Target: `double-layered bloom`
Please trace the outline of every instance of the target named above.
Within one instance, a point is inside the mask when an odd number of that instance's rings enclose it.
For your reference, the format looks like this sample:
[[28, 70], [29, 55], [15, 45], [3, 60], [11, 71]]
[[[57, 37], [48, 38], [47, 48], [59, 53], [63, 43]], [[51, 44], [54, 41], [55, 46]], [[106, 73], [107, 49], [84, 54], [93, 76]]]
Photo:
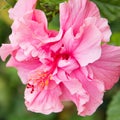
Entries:
[[102, 102], [103, 97], [105, 90], [109, 90], [118, 80], [120, 75], [120, 47], [111, 46], [106, 44], [110, 38], [111, 32], [106, 19], [100, 17], [100, 14], [98, 9], [94, 3], [88, 0], [70, 0], [66, 2], [60, 4], [60, 27], [59, 31], [51, 30], [47, 29], [47, 20], [44, 12], [35, 8], [37, 0], [18, 0], [14, 8], [10, 9], [10, 18], [14, 20], [12, 27], [12, 33], [10, 36], [10, 44], [3, 44], [0, 50], [0, 55], [3, 61], [10, 54], [11, 56], [6, 66], [11, 66], [16, 68], [21, 79], [24, 84], [26, 84], [25, 95], [25, 103], [28, 110], [35, 112], [41, 113], [48, 114], [52, 112], [58, 112], [62, 111], [63, 107], [62, 101], [72, 101], [77, 106], [78, 114], [83, 116], [92, 114]]

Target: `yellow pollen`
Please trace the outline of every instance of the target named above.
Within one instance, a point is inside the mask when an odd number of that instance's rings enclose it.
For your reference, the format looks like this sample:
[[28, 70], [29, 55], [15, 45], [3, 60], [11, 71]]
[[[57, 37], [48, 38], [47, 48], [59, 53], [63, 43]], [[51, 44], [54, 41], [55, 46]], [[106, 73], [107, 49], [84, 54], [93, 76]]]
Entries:
[[30, 80], [32, 84], [30, 84], [26, 87], [29, 88], [31, 88], [31, 93], [34, 92], [35, 87], [36, 88], [40, 90], [42, 90], [46, 87], [44, 86], [48, 86], [49, 85], [49, 81], [52, 80], [52, 75], [47, 72], [42, 72], [38, 70], [32, 74], [31, 75], [29, 80]]
[[45, 86], [48, 86], [49, 82], [48, 78], [45, 82]]

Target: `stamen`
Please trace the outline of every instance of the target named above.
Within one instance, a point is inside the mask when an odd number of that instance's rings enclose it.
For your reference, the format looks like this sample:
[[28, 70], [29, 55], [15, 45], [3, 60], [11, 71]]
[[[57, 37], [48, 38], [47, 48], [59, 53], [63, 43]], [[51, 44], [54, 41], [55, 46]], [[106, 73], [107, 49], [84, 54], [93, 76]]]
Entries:
[[34, 85], [32, 85], [28, 83], [27, 86], [27, 88], [31, 88], [31, 95], [33, 93], [34, 89]]
[[31, 82], [27, 84], [27, 88], [30, 88], [31, 89], [31, 93], [33, 93], [35, 89], [40, 90], [40, 91], [44, 89], [45, 87], [49, 85], [49, 81], [51, 80], [51, 74], [50, 74], [47, 72], [41, 72], [38, 70], [34, 72], [30, 77], [29, 82]]

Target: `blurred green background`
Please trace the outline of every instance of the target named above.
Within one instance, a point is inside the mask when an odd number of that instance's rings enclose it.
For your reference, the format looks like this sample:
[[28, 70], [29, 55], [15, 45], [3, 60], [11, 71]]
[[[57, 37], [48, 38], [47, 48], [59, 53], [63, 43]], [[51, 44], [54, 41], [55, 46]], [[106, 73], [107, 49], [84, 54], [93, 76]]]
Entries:
[[[72, 104], [71, 103], [67, 103], [65, 109], [61, 113], [46, 115], [38, 114], [27, 111], [24, 104], [24, 91], [25, 87], [21, 82], [17, 74], [17, 71], [13, 68], [6, 68], [5, 66], [6, 62], [2, 62], [0, 58], [0, 120], [120, 120], [120, 86], [119, 82], [109, 91], [106, 92], [104, 97], [104, 101], [103, 103], [92, 116], [85, 117], [81, 117], [77, 115], [76, 107]], [[120, 0], [92, 0], [99, 6], [100, 10], [102, 16], [107, 18], [109, 21], [110, 26], [113, 33], [111, 37], [111, 41], [110, 44], [120, 46]], [[12, 21], [9, 19], [8, 14], [8, 9], [15, 4], [16, 0], [0, 0], [0, 45], [8, 41], [8, 37], [11, 32], [10, 25], [11, 27]], [[49, 22], [49, 28], [52, 29], [57, 29], [59, 28], [58, 13], [59, 15], [58, 5], [61, 1], [62, 2], [66, 0], [42, 0], [40, 1], [38, 0], [37, 8], [39, 8], [43, 10], [46, 14]]]

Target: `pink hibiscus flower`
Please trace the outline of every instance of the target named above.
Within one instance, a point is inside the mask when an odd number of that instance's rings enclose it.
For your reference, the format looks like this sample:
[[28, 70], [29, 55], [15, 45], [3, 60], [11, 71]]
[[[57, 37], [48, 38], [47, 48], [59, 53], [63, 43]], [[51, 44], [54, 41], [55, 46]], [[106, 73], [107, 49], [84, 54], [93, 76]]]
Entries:
[[[35, 9], [36, 0], [18, 0], [14, 8], [9, 10], [10, 16], [14, 21], [12, 27], [12, 33], [10, 36], [10, 44], [3, 44], [0, 50], [0, 56], [4, 61], [9, 54], [11, 55], [10, 59], [7, 64], [7, 66], [12, 66], [16, 68], [21, 79], [24, 84], [27, 84], [25, 91], [25, 102], [27, 109], [31, 111], [40, 113], [49, 114], [52, 112], [58, 112], [62, 111], [63, 107], [62, 101], [73, 101], [77, 107], [78, 114], [83, 116], [92, 114], [102, 102], [103, 97], [105, 90], [109, 89], [118, 81], [120, 74], [120, 47], [111, 46], [106, 44], [110, 38], [111, 32], [106, 19], [100, 17], [99, 11], [95, 4], [87, 0], [70, 0], [66, 2], [60, 4], [60, 30], [58, 31], [48, 30], [47, 25], [47, 21], [44, 13], [40, 10]], [[100, 43], [104, 42], [104, 44]]]

